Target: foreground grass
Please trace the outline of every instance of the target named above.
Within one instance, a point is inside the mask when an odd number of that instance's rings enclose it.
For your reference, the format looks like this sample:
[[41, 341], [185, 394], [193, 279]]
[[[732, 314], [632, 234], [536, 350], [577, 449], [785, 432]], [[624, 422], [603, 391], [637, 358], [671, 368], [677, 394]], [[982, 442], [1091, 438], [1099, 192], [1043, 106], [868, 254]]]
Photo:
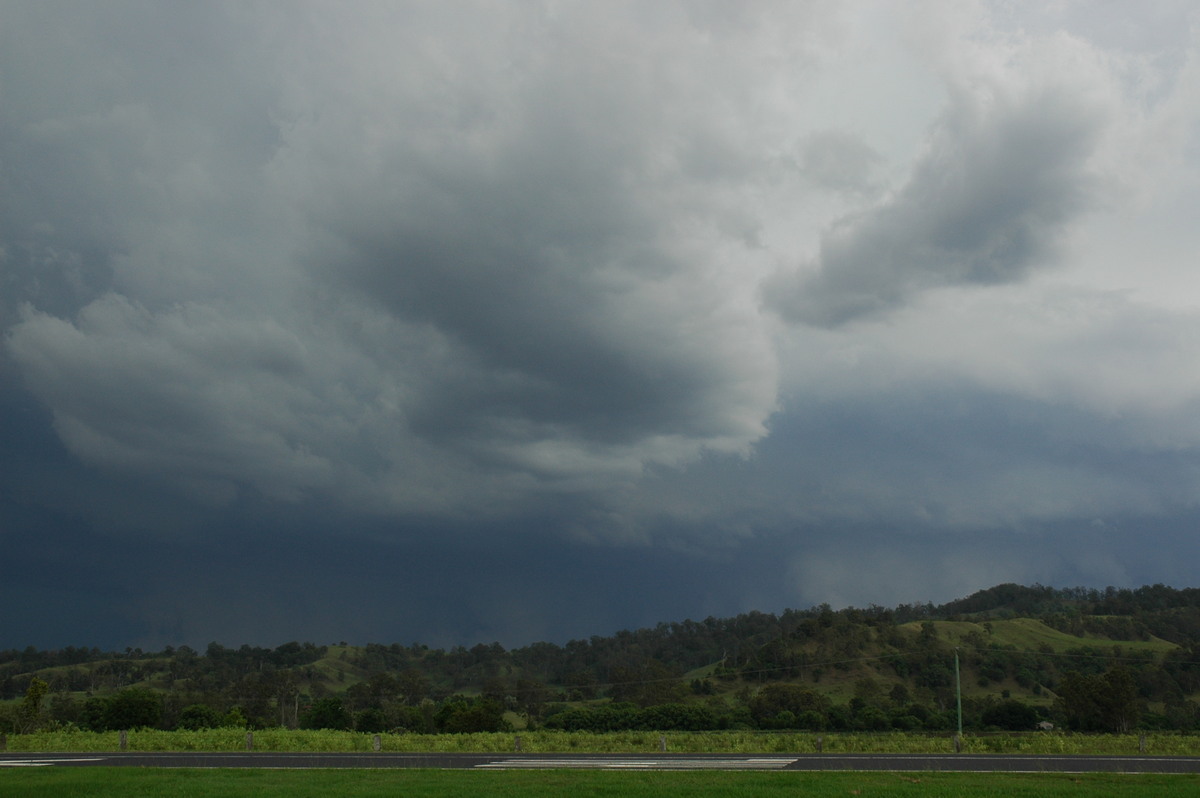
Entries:
[[299, 770], [223, 770], [48, 767], [0, 770], [0, 793], [9, 798], [58, 798], [63, 795], [102, 798], [133, 798], [168, 795], [189, 798], [254, 795], [261, 798], [313, 798], [363, 797], [488, 795], [493, 796], [607, 796], [668, 798], [700, 795], [757, 796], [917, 796], [921, 798], [991, 796], [1118, 796], [1125, 798], [1196, 795], [1200, 788], [1200, 776], [1092, 774], [941, 774], [749, 772], [706, 772], [700, 773], [569, 771]]
[[[953, 751], [953, 738], [899, 733], [867, 734], [768, 733], [741, 731], [695, 733], [681, 732], [629, 732], [595, 733], [540, 730], [535, 732], [425, 735], [415, 734], [380, 734], [380, 750], [387, 752], [463, 752], [500, 753], [516, 751], [518, 738], [523, 753], [654, 753], [662, 740], [671, 753], [816, 753], [819, 747], [824, 753], [947, 753]], [[1200, 756], [1200, 735], [1152, 734], [1142, 735], [1097, 735], [1041, 733], [1021, 735], [967, 735], [963, 742], [963, 753], [982, 753]], [[229, 728], [197, 731], [130, 730], [127, 735], [127, 751], [246, 751], [246, 730]], [[253, 732], [253, 750], [279, 752], [366, 752], [374, 750], [373, 735], [351, 732], [266, 729]], [[8, 736], [7, 747], [12, 752], [109, 752], [119, 750], [119, 732], [60, 731]]]

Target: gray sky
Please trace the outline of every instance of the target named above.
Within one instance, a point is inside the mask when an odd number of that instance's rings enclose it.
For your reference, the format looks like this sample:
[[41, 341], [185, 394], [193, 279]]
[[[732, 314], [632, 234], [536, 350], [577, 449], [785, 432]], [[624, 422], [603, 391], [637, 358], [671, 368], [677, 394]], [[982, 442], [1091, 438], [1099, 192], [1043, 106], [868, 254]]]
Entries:
[[4, 555], [2, 647], [359, 641], [452, 643], [558, 641], [668, 620], [790, 607], [948, 600], [1003, 581], [1061, 585], [1195, 584], [1200, 488], [1200, 135], [1200, 9], [1194, 2], [943, 2], [102, 3], [0, 0], [0, 537]]

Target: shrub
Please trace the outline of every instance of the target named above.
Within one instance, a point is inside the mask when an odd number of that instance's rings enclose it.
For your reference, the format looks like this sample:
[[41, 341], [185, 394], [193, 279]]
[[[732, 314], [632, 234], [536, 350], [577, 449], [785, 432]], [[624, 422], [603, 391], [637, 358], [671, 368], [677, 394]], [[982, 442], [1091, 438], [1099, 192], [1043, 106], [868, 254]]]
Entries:
[[1007, 700], [986, 709], [982, 715], [982, 722], [986, 726], [1013, 731], [1029, 731], [1034, 729], [1039, 717], [1036, 709], [1017, 700]]
[[349, 713], [344, 707], [340, 698], [331, 697], [317, 700], [300, 716], [300, 727], [306, 729], [318, 729], [349, 730], [352, 726], [352, 721]]
[[193, 731], [203, 729], [216, 728], [222, 725], [221, 716], [216, 710], [209, 706], [201, 704], [193, 704], [183, 708], [180, 712], [176, 727], [177, 729]]
[[376, 708], [368, 708], [358, 713], [354, 721], [355, 730], [364, 733], [380, 733], [386, 731], [389, 727], [388, 719], [384, 712]]
[[93, 697], [86, 702], [81, 713], [81, 725], [85, 728], [94, 731], [125, 730], [154, 727], [160, 722], [162, 714], [162, 701], [160, 696], [147, 690], [136, 688], [128, 688], [109, 698]]

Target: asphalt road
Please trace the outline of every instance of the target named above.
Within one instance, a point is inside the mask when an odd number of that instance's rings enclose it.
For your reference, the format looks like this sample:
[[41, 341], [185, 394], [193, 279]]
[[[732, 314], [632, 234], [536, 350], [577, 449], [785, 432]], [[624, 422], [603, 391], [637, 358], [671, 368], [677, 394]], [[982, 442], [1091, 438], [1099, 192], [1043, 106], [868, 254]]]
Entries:
[[928, 771], [1070, 773], [1097, 772], [1143, 773], [1200, 773], [1200, 758], [1139, 756], [1120, 757], [1102, 756], [925, 755], [847, 754], [838, 755], [804, 754], [747, 755], [707, 754], [614, 755], [610, 754], [528, 754], [286, 753], [255, 752], [237, 753], [8, 753], [0, 754], [0, 767], [69, 766], [73, 767], [104, 766], [180, 768], [332, 768], [551, 769], [691, 770], [702, 769], [738, 770], [873, 771], [924, 772]]

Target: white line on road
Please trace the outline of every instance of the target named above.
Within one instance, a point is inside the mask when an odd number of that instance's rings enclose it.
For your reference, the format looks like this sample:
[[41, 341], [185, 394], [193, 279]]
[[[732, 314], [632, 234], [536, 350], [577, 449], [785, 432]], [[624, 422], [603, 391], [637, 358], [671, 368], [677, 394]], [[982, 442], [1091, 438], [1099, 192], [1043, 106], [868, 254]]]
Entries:
[[0, 767], [39, 767], [76, 762], [87, 762], [102, 761], [105, 757], [90, 757], [88, 758], [73, 758], [67, 759], [63, 758], [49, 759], [26, 759], [0, 760]]
[[779, 769], [796, 762], [796, 758], [714, 758], [692, 759], [598, 759], [594, 758], [580, 759], [565, 759], [561, 758], [543, 759], [513, 758], [478, 765], [474, 767], [489, 769], [539, 769], [562, 768], [684, 770], [703, 769], [738, 770], [747, 769]]

